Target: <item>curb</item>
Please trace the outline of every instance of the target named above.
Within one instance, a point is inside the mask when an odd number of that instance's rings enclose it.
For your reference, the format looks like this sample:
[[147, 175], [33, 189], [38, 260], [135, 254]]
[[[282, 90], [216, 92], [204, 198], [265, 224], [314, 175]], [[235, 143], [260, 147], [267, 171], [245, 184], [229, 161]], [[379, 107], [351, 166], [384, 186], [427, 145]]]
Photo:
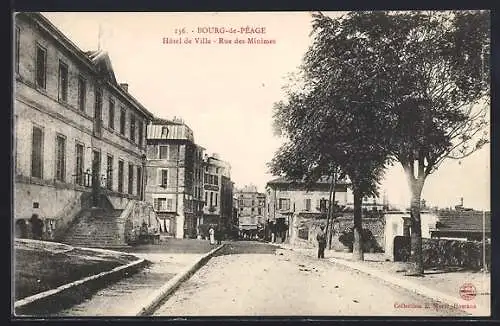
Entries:
[[71, 294], [77, 292], [81, 295], [89, 292], [83, 287], [88, 287], [92, 289], [101, 288], [99, 281], [116, 279], [135, 272], [146, 265], [148, 261], [144, 259], [139, 259], [128, 264], [116, 267], [114, 269], [84, 278], [58, 287], [50, 290], [39, 293], [17, 301], [14, 304], [15, 315], [31, 315], [46, 314], [61, 309], [61, 305], [72, 305], [75, 299], [71, 299]]
[[[461, 307], [471, 303], [464, 300], [454, 297], [407, 280], [398, 278], [363, 266], [362, 267], [358, 264], [341, 259], [332, 257], [327, 260], [375, 277], [384, 281], [433, 300], [443, 303], [446, 305], [454, 307], [473, 316], [491, 316], [484, 307], [474, 304], [475, 308], [475, 313], [473, 313], [468, 309]], [[298, 252], [292, 248], [288, 248], [280, 246], [281, 249], [294, 251], [301, 254], [303, 253]]]
[[166, 283], [159, 289], [150, 296], [147, 301], [148, 303], [142, 306], [134, 315], [137, 316], [146, 316], [151, 315], [158, 306], [161, 303], [170, 295], [185, 281], [200, 268], [211, 258], [227, 244], [223, 244], [213, 249], [209, 252], [198, 259], [191, 265], [186, 268], [180, 272]]

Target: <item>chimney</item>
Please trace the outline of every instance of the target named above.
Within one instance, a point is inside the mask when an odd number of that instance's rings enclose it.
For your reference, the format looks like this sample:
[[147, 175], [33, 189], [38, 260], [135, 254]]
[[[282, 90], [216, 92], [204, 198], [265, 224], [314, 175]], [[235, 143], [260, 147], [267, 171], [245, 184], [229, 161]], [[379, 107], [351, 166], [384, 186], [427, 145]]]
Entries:
[[126, 91], [127, 93], [128, 91], [128, 85], [129, 87], [128, 83], [120, 83], [120, 87]]

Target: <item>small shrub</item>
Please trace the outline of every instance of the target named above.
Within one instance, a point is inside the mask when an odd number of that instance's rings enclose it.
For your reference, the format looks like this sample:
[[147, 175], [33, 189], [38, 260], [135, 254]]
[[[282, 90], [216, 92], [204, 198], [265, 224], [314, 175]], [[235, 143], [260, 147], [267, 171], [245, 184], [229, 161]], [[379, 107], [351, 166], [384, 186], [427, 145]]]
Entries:
[[[362, 232], [363, 252], [382, 252], [382, 248], [379, 245], [372, 232], [368, 229], [363, 229]], [[353, 246], [354, 238], [354, 233], [353, 228], [349, 226], [344, 229], [339, 236], [339, 241], [345, 246], [352, 250]]]

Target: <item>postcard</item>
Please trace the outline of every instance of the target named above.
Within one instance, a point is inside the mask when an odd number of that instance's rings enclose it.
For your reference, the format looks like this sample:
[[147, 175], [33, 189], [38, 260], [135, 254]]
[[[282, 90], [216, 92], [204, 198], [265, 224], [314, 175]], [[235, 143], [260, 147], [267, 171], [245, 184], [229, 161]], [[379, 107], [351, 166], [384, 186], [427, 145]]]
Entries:
[[117, 317], [136, 316], [173, 318], [198, 316], [409, 317], [489, 317], [491, 313], [490, 134], [490, 11], [472, 11], [156, 12], [15, 12], [13, 36], [13, 213], [12, 314], [16, 317]]

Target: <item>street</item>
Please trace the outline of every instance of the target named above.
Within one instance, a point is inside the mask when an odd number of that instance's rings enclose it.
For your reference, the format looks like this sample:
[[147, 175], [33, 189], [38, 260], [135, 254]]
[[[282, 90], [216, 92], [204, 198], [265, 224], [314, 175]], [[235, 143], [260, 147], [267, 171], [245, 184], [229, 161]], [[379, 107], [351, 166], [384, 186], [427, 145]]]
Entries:
[[228, 316], [232, 315], [267, 316], [303, 316], [307, 315], [326, 316], [464, 316], [463, 312], [446, 308], [438, 308], [429, 300], [400, 288], [386, 284], [369, 276], [326, 261], [321, 261], [286, 250], [274, 250], [270, 245], [250, 242], [237, 242], [229, 244], [225, 255], [214, 257], [184, 284], [156, 310], [155, 316]]

